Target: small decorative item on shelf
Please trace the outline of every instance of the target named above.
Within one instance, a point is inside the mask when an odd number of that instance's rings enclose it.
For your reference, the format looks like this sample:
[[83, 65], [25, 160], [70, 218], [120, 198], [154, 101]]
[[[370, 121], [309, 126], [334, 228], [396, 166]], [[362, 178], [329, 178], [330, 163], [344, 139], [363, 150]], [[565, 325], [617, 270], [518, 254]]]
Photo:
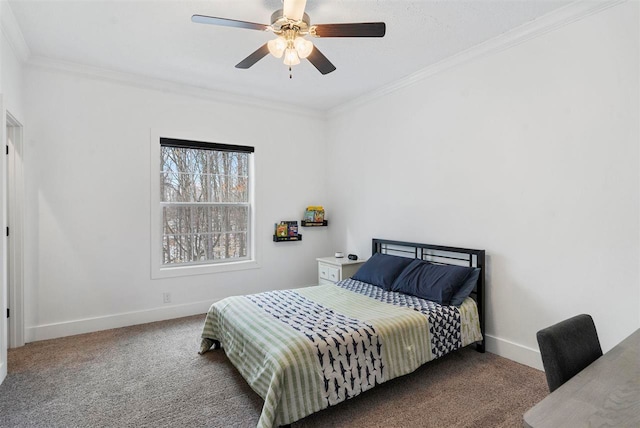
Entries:
[[305, 211], [304, 217], [300, 224], [304, 227], [323, 226], [328, 226], [328, 221], [324, 219], [325, 212], [323, 206], [308, 206]]
[[298, 222], [296, 221], [286, 221], [287, 226], [288, 230], [288, 235], [289, 237], [293, 237], [298, 236]]
[[308, 206], [310, 207], [307, 207], [304, 214], [303, 221], [308, 222], [313, 222], [315, 219], [315, 208], [317, 207], [312, 206]]
[[302, 235], [298, 233], [298, 221], [282, 221], [279, 223], [275, 224], [275, 233], [273, 236], [273, 242], [290, 241], [302, 241]]
[[276, 224], [276, 234], [277, 238], [288, 237], [288, 226], [284, 222], [280, 222], [282, 223]]

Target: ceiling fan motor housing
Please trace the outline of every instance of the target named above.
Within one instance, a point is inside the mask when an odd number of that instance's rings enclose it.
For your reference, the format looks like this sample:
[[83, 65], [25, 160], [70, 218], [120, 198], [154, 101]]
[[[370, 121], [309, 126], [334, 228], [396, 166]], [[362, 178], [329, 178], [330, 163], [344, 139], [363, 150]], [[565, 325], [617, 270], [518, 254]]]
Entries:
[[279, 9], [271, 15], [271, 26], [274, 33], [279, 35], [286, 30], [291, 29], [297, 29], [299, 35], [305, 35], [309, 33], [310, 25], [310, 18], [308, 14], [304, 13], [301, 21], [295, 21], [285, 17], [283, 13], [283, 9]]

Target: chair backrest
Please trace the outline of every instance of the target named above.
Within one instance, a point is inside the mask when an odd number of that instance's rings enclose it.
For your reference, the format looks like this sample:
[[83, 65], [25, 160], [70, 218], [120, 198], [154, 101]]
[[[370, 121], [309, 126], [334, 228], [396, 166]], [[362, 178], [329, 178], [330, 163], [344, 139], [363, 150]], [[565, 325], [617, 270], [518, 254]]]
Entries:
[[603, 355], [594, 322], [591, 316], [583, 314], [568, 319], [539, 331], [536, 336], [539, 345], [548, 385], [550, 392], [552, 392], [593, 362]]

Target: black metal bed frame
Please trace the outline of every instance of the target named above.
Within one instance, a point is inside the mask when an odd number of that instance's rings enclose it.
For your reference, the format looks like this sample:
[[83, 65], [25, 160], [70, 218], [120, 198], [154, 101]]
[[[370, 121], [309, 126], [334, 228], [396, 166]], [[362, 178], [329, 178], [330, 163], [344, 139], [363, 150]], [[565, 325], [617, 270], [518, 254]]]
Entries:
[[438, 264], [463, 266], [481, 268], [477, 285], [471, 295], [476, 302], [478, 308], [478, 312], [481, 331], [483, 338], [481, 342], [476, 343], [476, 348], [478, 352], [485, 353], [485, 347], [485, 265], [485, 250], [481, 250], [425, 244], [373, 238], [372, 243], [372, 254], [378, 253], [402, 256], [407, 257], [416, 258]]

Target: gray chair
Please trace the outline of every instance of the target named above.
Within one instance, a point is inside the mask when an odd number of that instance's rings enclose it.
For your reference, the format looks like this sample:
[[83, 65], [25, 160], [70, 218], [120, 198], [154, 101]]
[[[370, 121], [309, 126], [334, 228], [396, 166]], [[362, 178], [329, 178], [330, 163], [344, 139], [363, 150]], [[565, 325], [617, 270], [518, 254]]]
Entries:
[[582, 314], [563, 321], [537, 332], [537, 339], [550, 392], [552, 392], [593, 362], [603, 355], [594, 322], [590, 315]]

